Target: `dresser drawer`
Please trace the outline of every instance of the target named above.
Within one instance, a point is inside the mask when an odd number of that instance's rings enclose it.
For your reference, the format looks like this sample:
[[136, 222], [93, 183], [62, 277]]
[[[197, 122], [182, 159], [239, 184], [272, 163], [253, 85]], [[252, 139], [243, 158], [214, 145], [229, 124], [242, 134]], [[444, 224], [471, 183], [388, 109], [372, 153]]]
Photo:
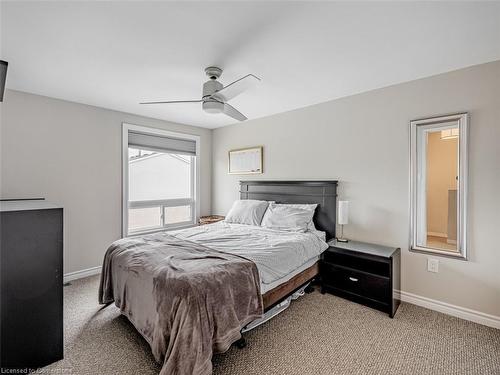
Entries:
[[387, 303], [391, 297], [391, 286], [389, 278], [369, 273], [356, 270], [350, 268], [321, 262], [321, 273], [322, 281], [325, 286], [334, 288], [360, 296], [385, 303]]

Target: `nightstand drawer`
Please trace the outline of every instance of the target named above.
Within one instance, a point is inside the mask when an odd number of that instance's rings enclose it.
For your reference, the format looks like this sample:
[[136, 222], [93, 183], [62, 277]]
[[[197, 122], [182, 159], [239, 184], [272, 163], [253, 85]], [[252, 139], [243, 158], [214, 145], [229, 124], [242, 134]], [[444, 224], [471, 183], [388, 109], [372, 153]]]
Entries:
[[322, 281], [325, 286], [334, 288], [360, 296], [385, 303], [389, 301], [392, 288], [391, 287], [389, 278], [376, 275], [341, 266], [334, 265], [323, 262], [321, 264], [321, 273]]
[[390, 265], [388, 261], [382, 261], [364, 258], [356, 254], [351, 255], [331, 252], [325, 252], [323, 257], [324, 261], [333, 264], [349, 268], [360, 270], [377, 275], [388, 277], [390, 276]]

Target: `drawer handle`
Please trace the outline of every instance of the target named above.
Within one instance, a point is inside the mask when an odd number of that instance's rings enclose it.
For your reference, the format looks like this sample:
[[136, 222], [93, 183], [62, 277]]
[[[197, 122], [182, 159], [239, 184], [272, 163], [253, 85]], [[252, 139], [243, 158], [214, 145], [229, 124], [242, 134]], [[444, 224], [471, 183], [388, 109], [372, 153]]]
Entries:
[[353, 277], [349, 277], [349, 281], [350, 280], [354, 282], [357, 282], [358, 280], [358, 279]]

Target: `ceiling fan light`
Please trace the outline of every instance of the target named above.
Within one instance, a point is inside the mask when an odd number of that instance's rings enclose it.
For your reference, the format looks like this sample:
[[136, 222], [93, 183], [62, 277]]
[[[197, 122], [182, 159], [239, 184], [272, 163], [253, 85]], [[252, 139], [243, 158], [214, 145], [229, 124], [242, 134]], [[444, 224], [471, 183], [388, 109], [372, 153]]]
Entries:
[[209, 101], [204, 101], [202, 105], [203, 110], [208, 113], [222, 113], [222, 112], [224, 108], [224, 104], [220, 102], [208, 100]]

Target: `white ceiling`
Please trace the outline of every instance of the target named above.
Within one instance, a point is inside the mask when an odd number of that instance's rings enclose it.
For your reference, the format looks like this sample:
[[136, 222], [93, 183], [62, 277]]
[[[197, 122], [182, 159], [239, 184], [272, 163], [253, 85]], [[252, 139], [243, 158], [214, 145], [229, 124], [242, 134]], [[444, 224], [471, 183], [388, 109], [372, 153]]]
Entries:
[[214, 65], [225, 69], [220, 81], [226, 84], [248, 73], [256, 74], [264, 80], [256, 87], [229, 102], [251, 119], [265, 116], [377, 88], [486, 62], [500, 59], [500, 2], [409, 2], [387, 3], [365, 2], [147, 2], [1, 2], [1, 58], [9, 62], [7, 88], [188, 124], [211, 128], [230, 124], [236, 121], [221, 115], [212, 115], [202, 112], [200, 104], [141, 106], [137, 102], [147, 99], [200, 99], [202, 83], [207, 79], [203, 71], [206, 66]]

